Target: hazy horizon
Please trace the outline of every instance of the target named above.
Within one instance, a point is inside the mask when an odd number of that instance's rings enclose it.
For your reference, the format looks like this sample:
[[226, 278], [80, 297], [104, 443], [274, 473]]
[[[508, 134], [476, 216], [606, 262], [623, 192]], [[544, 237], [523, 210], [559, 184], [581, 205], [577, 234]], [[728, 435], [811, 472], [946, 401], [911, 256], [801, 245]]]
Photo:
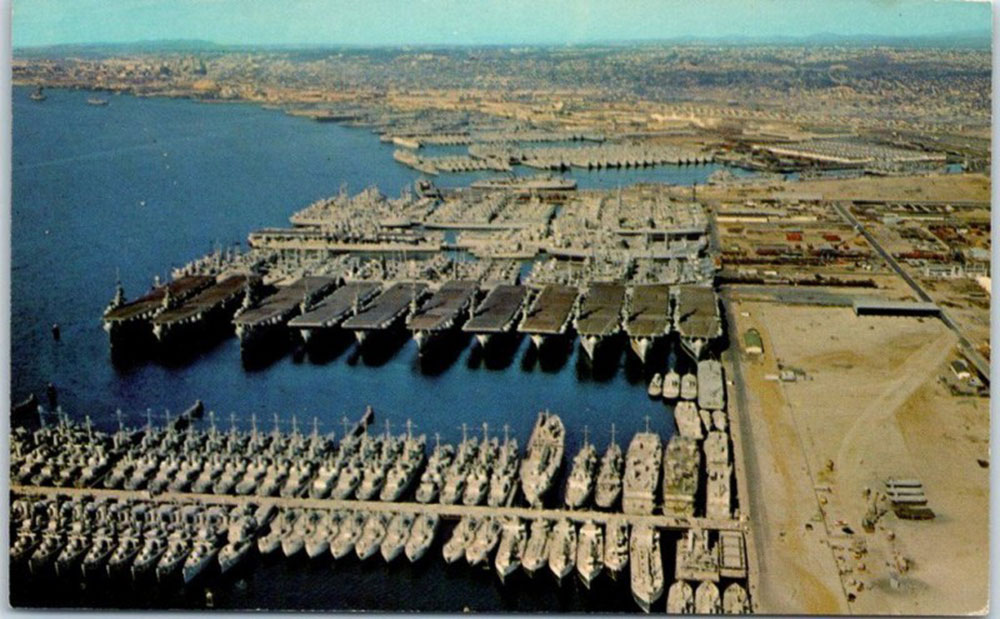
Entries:
[[20, 0], [13, 3], [12, 38], [13, 49], [67, 45], [132, 45], [171, 41], [198, 41], [220, 46], [303, 47], [342, 46], [346, 47], [580, 45], [622, 42], [649, 43], [684, 39], [739, 42], [822, 37], [914, 38], [989, 37], [991, 33], [991, 5], [987, 2], [937, 0], [712, 0], [695, 5], [671, 0], [633, 0], [621, 6], [604, 0], [557, 0], [541, 4], [521, 0], [499, 3], [477, 0], [458, 2], [451, 0], [373, 1], [362, 5], [331, 0], [306, 0], [290, 5], [269, 0], [133, 0], [110, 3], [103, 0]]

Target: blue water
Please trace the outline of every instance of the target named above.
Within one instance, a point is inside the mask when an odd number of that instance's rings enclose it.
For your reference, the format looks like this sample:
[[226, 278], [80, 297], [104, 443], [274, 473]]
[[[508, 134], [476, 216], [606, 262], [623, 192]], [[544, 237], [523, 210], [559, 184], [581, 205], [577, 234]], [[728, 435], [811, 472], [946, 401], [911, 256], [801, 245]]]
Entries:
[[[60, 405], [74, 417], [90, 416], [98, 427], [112, 429], [119, 407], [130, 425], [144, 423], [146, 409], [179, 411], [200, 397], [227, 424], [231, 412], [247, 428], [252, 413], [269, 426], [273, 413], [287, 426], [293, 414], [304, 424], [316, 416], [325, 430], [338, 430], [342, 416], [355, 418], [371, 403], [381, 424], [387, 419], [398, 431], [411, 418], [419, 431], [456, 441], [463, 421], [478, 429], [484, 421], [496, 433], [506, 424], [524, 442], [539, 409], [552, 409], [567, 422], [569, 453], [574, 453], [588, 425], [592, 436], [603, 448], [613, 421], [624, 438], [646, 425], [666, 436], [672, 431], [669, 410], [645, 396], [643, 371], [626, 364], [624, 353], [605, 375], [595, 378], [577, 348], [564, 363], [545, 369], [533, 360], [525, 340], [505, 369], [487, 369], [466, 346], [454, 361], [427, 372], [410, 341], [382, 365], [369, 366], [350, 350], [323, 364], [287, 356], [261, 370], [244, 371], [235, 338], [227, 340], [190, 363], [170, 368], [151, 361], [122, 369], [110, 363], [107, 339], [98, 320], [119, 276], [131, 298], [148, 289], [155, 274], [166, 279], [170, 269], [206, 252], [214, 245], [241, 242], [255, 227], [285, 225], [290, 214], [316, 199], [336, 193], [343, 182], [354, 192], [372, 184], [393, 196], [420, 175], [392, 160], [393, 145], [382, 144], [370, 131], [308, 121], [248, 104], [202, 104], [191, 101], [114, 96], [107, 107], [86, 106], [87, 91], [50, 90], [44, 103], [30, 102], [27, 88], [13, 92], [12, 351], [11, 398], [18, 402], [32, 392], [43, 398], [46, 382], [56, 384]], [[483, 599], [479, 609], [632, 609], [631, 601], [588, 603], [574, 593], [553, 594], [544, 587], [514, 603], [489, 580], [459, 573], [447, 576]], [[574, 172], [582, 188], [651, 180], [678, 183], [703, 182], [715, 165], [633, 171]], [[332, 593], [314, 604], [322, 608], [412, 608], [409, 597], [375, 596], [379, 603], [366, 603], [331, 581]], [[224, 606], [256, 607], [280, 604], [280, 586], [246, 590], [221, 583]], [[367, 577], [374, 588], [395, 586], [386, 571], [364, 570], [342, 580], [354, 588]], [[434, 570], [409, 572], [402, 590], [416, 593], [431, 588]], [[249, 582], [269, 582], [267, 574], [295, 580], [294, 569], [279, 565], [255, 571]], [[459, 610], [468, 602], [430, 594], [419, 607]], [[441, 184], [454, 184], [480, 175], [441, 176]], [[61, 341], [54, 341], [49, 330], [54, 322], [61, 326]], [[67, 593], [66, 603], [85, 603]]]

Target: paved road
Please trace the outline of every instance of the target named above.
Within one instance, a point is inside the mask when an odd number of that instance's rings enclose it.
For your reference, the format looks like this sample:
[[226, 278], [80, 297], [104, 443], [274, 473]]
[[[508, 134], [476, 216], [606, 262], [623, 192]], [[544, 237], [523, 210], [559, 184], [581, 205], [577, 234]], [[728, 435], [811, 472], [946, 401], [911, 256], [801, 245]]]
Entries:
[[552, 520], [566, 518], [576, 522], [594, 521], [604, 523], [626, 520], [633, 525], [644, 524], [662, 529], [683, 530], [694, 528], [744, 531], [744, 523], [730, 519], [678, 518], [659, 515], [636, 515], [613, 512], [575, 511], [560, 509], [537, 509], [522, 507], [500, 507], [430, 504], [415, 503], [301, 498], [241, 496], [169, 492], [152, 494], [147, 491], [134, 491], [88, 488], [71, 488], [11, 485], [11, 493], [24, 496], [106, 497], [121, 500], [151, 501], [169, 503], [198, 503], [222, 505], [273, 504], [282, 508], [322, 509], [335, 510], [343, 509], [369, 511], [434, 513], [444, 518], [499, 516], [515, 516], [527, 519], [543, 518]]
[[[891, 254], [882, 247], [870, 232], [841, 204], [834, 203], [834, 207], [847, 222], [864, 236], [869, 243], [911, 288], [923, 302], [936, 303], [933, 299], [919, 284], [916, 280], [907, 273]], [[988, 385], [990, 376], [990, 364], [978, 351], [960, 328], [947, 313], [944, 308], [939, 306], [941, 320], [958, 336], [963, 353], [977, 368], [984, 380]]]

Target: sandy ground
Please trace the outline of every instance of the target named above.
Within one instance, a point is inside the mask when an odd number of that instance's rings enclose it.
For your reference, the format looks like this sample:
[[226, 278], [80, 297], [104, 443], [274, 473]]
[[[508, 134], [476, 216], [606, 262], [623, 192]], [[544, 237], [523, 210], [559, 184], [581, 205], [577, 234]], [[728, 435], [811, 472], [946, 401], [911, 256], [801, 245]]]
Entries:
[[744, 198], [762, 194], [773, 195], [775, 186], [780, 191], [802, 194], [818, 194], [829, 200], [863, 199], [914, 200], [990, 200], [990, 179], [982, 174], [949, 174], [943, 175], [901, 176], [891, 177], [864, 177], [853, 179], [831, 179], [821, 180], [777, 182], [758, 187], [726, 188], [722, 186], [707, 186], [699, 189], [699, 195], [705, 198], [732, 198], [735, 193]]
[[[985, 610], [988, 596], [988, 470], [977, 461], [988, 462], [989, 400], [952, 397], [938, 381], [952, 355], [957, 338], [938, 320], [855, 316], [850, 308], [794, 306], [749, 301], [734, 303], [732, 310], [738, 329], [734, 342], [752, 325], [762, 333], [766, 355], [755, 359], [741, 355], [751, 445], [745, 449], [751, 497], [751, 520], [761, 563], [757, 603], [761, 613], [960, 614]], [[920, 478], [937, 519], [930, 521], [901, 521], [889, 512], [870, 535], [860, 523], [867, 507], [864, 488], [881, 490], [886, 477]], [[778, 372], [778, 363], [804, 371], [805, 378], [793, 383], [779, 383], [764, 377]], [[904, 572], [893, 566], [905, 559], [909, 567]], [[860, 543], [867, 551], [856, 555], [853, 551]], [[898, 587], [890, 585], [890, 576], [896, 576]]]

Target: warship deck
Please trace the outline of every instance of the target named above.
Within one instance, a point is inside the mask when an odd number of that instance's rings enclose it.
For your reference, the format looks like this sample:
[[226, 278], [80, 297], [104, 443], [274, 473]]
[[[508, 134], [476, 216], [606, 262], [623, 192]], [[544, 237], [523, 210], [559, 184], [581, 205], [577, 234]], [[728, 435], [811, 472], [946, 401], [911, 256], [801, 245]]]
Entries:
[[396, 283], [376, 297], [370, 305], [358, 314], [345, 321], [341, 326], [346, 329], [360, 331], [379, 330], [387, 327], [403, 313], [408, 309], [411, 302], [415, 298], [419, 299], [427, 288], [426, 284], [420, 283]]
[[214, 283], [214, 277], [197, 275], [182, 277], [154, 289], [145, 295], [108, 312], [103, 317], [104, 322], [124, 322], [145, 317], [149, 313], [158, 309], [161, 305], [167, 289], [169, 289], [171, 296], [180, 300], [186, 299]]
[[472, 302], [478, 290], [477, 282], [466, 280], [447, 281], [408, 319], [408, 329], [415, 331], [437, 331], [447, 329], [454, 325], [456, 320], [460, 315]]
[[583, 301], [576, 322], [577, 332], [582, 336], [605, 336], [617, 332], [620, 327], [622, 307], [625, 299], [625, 288], [622, 284], [610, 283], [593, 283]]
[[710, 286], [682, 285], [677, 288], [677, 301], [675, 326], [682, 337], [708, 340], [721, 335], [721, 319], [719, 314], [716, 293]]
[[577, 288], [556, 284], [549, 284], [544, 287], [539, 295], [535, 300], [520, 326], [520, 331], [525, 333], [542, 334], [557, 334], [562, 332], [569, 318], [578, 295]]
[[283, 320], [288, 314], [296, 310], [307, 294], [320, 294], [334, 285], [335, 280], [327, 277], [307, 276], [298, 279], [262, 300], [255, 306], [235, 318], [233, 322], [237, 325], [252, 326]]
[[201, 313], [208, 311], [233, 298], [242, 294], [248, 279], [246, 275], [233, 275], [203, 290], [178, 306], [163, 312], [152, 320], [153, 325], [169, 325], [183, 322], [189, 319], [197, 317]]
[[381, 284], [377, 282], [358, 281], [348, 282], [318, 303], [313, 309], [289, 321], [289, 327], [301, 329], [322, 328], [328, 328], [338, 325], [354, 308], [356, 303], [360, 307], [381, 290]]
[[507, 331], [524, 303], [529, 290], [524, 286], [514, 285], [498, 285], [488, 294], [481, 304], [477, 307], [469, 321], [464, 325], [463, 330], [472, 333], [497, 333]]
[[631, 337], [652, 337], [665, 334], [669, 328], [670, 323], [669, 308], [669, 298], [670, 286], [662, 284], [652, 284], [650, 285], [638, 285], [633, 288], [630, 312], [625, 321], [625, 330]]

